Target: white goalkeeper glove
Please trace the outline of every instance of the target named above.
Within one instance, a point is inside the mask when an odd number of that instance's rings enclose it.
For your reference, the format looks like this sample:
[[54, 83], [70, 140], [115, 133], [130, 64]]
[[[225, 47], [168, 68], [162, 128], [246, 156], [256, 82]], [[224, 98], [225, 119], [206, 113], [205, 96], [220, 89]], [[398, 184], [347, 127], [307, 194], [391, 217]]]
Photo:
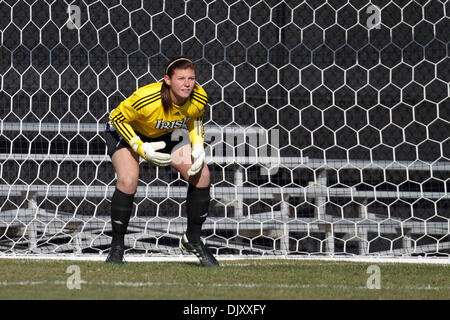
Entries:
[[205, 152], [202, 145], [200, 144], [195, 144], [192, 148], [191, 156], [192, 158], [192, 164], [190, 168], [187, 172], [189, 176], [193, 176], [199, 172], [203, 166], [203, 164], [205, 160]]
[[166, 145], [164, 141], [160, 141], [156, 142], [149, 142], [143, 143], [142, 148], [142, 152], [144, 156], [148, 163], [149, 162], [157, 166], [166, 166], [170, 165], [171, 161], [171, 155], [166, 153], [157, 152], [155, 151], [163, 149]]

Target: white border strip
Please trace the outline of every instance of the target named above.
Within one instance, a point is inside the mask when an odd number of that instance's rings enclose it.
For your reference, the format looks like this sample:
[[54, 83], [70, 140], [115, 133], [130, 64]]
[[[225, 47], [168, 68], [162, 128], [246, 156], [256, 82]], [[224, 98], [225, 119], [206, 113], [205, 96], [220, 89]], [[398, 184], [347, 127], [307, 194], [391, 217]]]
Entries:
[[[367, 263], [406, 263], [429, 264], [435, 264], [450, 265], [450, 257], [400, 257], [378, 256], [357, 256], [353, 257], [331, 256], [294, 256], [280, 255], [278, 256], [216, 256], [218, 261], [234, 261], [251, 260], [255, 261], [262, 260], [306, 261], [356, 262]], [[16, 259], [39, 260], [58, 260], [81, 261], [105, 261], [107, 255], [86, 255], [64, 254], [27, 255], [25, 254], [5, 255], [0, 254], [0, 259]], [[125, 255], [125, 262], [196, 262], [199, 260], [194, 256], [173, 256], [155, 255], [151, 256], [145, 255]]]
[[[80, 280], [80, 285], [102, 286], [123, 287], [153, 287], [172, 286], [181, 287], [185, 286], [202, 288], [207, 287], [211, 287], [252, 288], [285, 289], [315, 289], [319, 288], [332, 289], [349, 289], [368, 290], [367, 286], [334, 285], [328, 284], [274, 284], [248, 283], [211, 283], [189, 282], [125, 282], [119, 281], [115, 282], [99, 281], [90, 281]], [[49, 285], [67, 285], [67, 281], [49, 281], [45, 280], [37, 281], [6, 281], [0, 281], [0, 287], [26, 286]], [[436, 287], [428, 285], [426, 286], [416, 286], [394, 287], [382, 287], [383, 290], [436, 290], [449, 290], [450, 287]]]

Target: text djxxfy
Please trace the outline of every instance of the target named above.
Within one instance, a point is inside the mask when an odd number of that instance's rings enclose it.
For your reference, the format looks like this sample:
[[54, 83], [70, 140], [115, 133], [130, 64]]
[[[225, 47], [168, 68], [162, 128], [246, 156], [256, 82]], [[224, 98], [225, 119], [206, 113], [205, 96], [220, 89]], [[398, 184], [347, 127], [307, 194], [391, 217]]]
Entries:
[[259, 314], [263, 316], [266, 305], [228, 305], [227, 307], [227, 311], [228, 315], [232, 315], [236, 316], [243, 315], [254, 315]]

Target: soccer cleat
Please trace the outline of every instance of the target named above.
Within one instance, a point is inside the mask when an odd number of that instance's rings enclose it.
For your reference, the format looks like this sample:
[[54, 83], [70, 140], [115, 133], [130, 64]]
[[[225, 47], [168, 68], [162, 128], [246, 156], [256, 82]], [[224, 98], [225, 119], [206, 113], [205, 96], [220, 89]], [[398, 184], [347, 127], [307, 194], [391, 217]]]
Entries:
[[196, 243], [189, 242], [185, 234], [184, 234], [181, 240], [181, 248], [187, 252], [190, 253], [195, 254], [200, 261], [200, 262], [202, 266], [211, 267], [217, 267], [220, 265], [219, 264], [212, 254], [211, 254], [207, 248], [202, 242]]
[[124, 248], [121, 246], [112, 246], [106, 260], [106, 263], [119, 264], [123, 264], [124, 262], [123, 255], [124, 257]]

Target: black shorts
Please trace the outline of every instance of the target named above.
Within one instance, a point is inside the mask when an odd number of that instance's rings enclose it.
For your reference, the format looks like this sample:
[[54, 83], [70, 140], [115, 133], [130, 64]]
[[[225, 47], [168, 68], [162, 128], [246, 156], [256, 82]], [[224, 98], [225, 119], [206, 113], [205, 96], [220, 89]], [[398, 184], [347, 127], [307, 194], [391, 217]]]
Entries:
[[[170, 154], [181, 147], [187, 144], [190, 144], [190, 138], [188, 132], [184, 129], [178, 129], [171, 132], [156, 138], [150, 138], [136, 131], [135, 130], [136, 134], [140, 137], [143, 142], [151, 142], [164, 141], [166, 144], [165, 148], [157, 151]], [[129, 144], [124, 140], [111, 124], [107, 123], [105, 133], [105, 137], [107, 148], [108, 155], [112, 158], [113, 153], [118, 150], [122, 148], [131, 148]]]

